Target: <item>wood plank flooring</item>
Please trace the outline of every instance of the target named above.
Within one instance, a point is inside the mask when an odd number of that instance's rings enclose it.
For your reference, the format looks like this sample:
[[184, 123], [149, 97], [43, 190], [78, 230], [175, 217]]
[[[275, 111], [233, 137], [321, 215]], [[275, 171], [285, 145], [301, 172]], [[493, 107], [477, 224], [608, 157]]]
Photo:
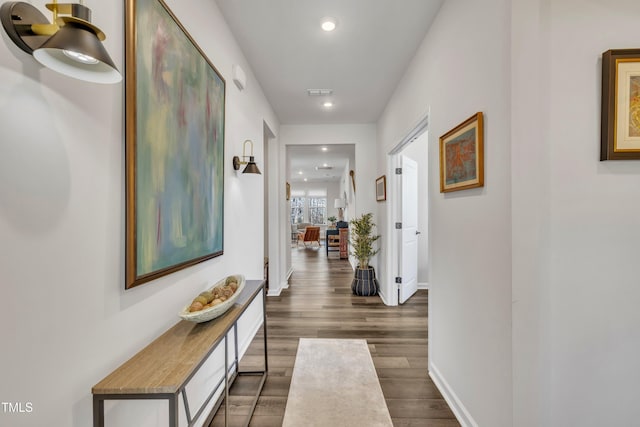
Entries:
[[[293, 273], [289, 282], [291, 286], [278, 297], [267, 297], [267, 320], [269, 375], [250, 423], [252, 427], [280, 427], [284, 414], [299, 338], [366, 338], [394, 426], [399, 427], [448, 427], [460, 425], [428, 375], [427, 358], [427, 291], [421, 290], [402, 306], [388, 307], [377, 297], [360, 297], [352, 295], [350, 287], [354, 272], [347, 261], [338, 259], [338, 252], [330, 252], [327, 258], [324, 246], [318, 249], [293, 247], [292, 252]], [[257, 377], [237, 377], [230, 392], [229, 426], [239, 426], [244, 421], [257, 386]], [[263, 342], [260, 332], [241, 361], [242, 370], [260, 366]], [[209, 427], [224, 426], [224, 406], [221, 407]]]

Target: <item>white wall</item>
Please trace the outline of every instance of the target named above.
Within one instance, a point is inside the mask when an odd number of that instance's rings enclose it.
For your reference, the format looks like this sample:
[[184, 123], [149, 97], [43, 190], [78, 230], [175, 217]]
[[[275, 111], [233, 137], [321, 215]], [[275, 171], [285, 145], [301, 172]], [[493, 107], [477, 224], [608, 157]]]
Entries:
[[[372, 124], [358, 124], [348, 125], [281, 125], [279, 139], [281, 146], [281, 156], [284, 157], [287, 145], [318, 145], [355, 144], [355, 164], [351, 167], [355, 172], [356, 190], [354, 196], [355, 203], [350, 203], [348, 215], [350, 219], [367, 212], [376, 212], [375, 187], [376, 170], [374, 166], [376, 162], [376, 126]], [[291, 261], [290, 256], [286, 260], [287, 264], [283, 271], [291, 272]], [[377, 261], [374, 257], [371, 264], [377, 268]], [[286, 185], [283, 178], [282, 186]], [[288, 279], [284, 276], [283, 283]], [[348, 185], [352, 185], [349, 179]]]
[[[378, 171], [386, 171], [385, 155], [427, 111], [430, 117], [429, 176], [433, 197], [430, 203], [430, 370], [464, 425], [499, 426], [636, 425], [640, 412], [634, 400], [640, 372], [636, 362], [640, 357], [639, 267], [635, 259], [640, 233], [634, 222], [640, 211], [640, 164], [636, 161], [598, 162], [599, 150], [601, 53], [610, 48], [638, 48], [636, 27], [640, 4], [632, 1], [524, 0], [484, 2], [482, 7], [449, 0], [444, 6], [378, 124]], [[485, 188], [444, 195], [438, 193], [438, 138], [441, 134], [477, 110], [485, 112]]]
[[[378, 176], [387, 172], [386, 154], [429, 112], [429, 239], [430, 290], [429, 303], [429, 372], [438, 380], [463, 422], [472, 425], [499, 427], [512, 425], [511, 402], [511, 273], [509, 75], [510, 6], [507, 0], [476, 2], [448, 0], [444, 4], [378, 123]], [[485, 187], [446, 194], [439, 193], [438, 137], [478, 111], [485, 113]], [[389, 233], [384, 222], [383, 236]]]
[[[10, 415], [0, 412], [0, 425], [39, 426], [46, 425], [84, 427], [92, 424], [91, 387], [178, 320], [177, 313], [190, 297], [227, 273], [242, 272], [249, 278], [262, 278], [262, 220], [263, 200], [262, 177], [237, 176], [231, 169], [231, 156], [241, 153], [243, 140], [262, 141], [263, 119], [277, 135], [279, 124], [213, 1], [184, 2], [172, 0], [167, 3], [227, 80], [225, 154], [225, 255], [124, 292], [124, 168], [123, 85], [104, 86], [72, 80], [43, 68], [11, 43], [3, 30], [0, 45], [0, 216], [0, 321], [2, 325], [0, 361], [3, 371], [0, 387], [1, 401], [33, 402], [33, 413]], [[119, 68], [123, 71], [123, 3], [92, 2], [94, 21], [107, 35], [106, 45]], [[238, 62], [248, 74], [247, 89], [240, 93], [231, 80], [231, 66]], [[262, 159], [262, 144], [256, 144], [256, 159]], [[246, 239], [258, 239], [254, 247], [245, 246]], [[128, 414], [130, 421], [143, 414], [133, 412]], [[36, 1], [37, 6], [44, 12], [44, 1]]]
[[[640, 15], [640, 2], [620, 0], [596, 0], [588, 2], [573, 0], [514, 2], [513, 14], [514, 138], [524, 145], [513, 152], [514, 188], [514, 319], [514, 377], [515, 421], [522, 426], [552, 425], [609, 426], [636, 425], [640, 416], [636, 400], [640, 371], [640, 313], [638, 309], [640, 266], [637, 257], [640, 232], [636, 220], [640, 214], [640, 161], [599, 161], [600, 129], [601, 54], [608, 49], [639, 48], [637, 26]], [[530, 203], [517, 195], [532, 189], [533, 199]], [[532, 130], [531, 123], [541, 124], [543, 131]]]
[[551, 251], [551, 241], [549, 223], [550, 166], [549, 107], [549, 65], [546, 52], [550, 46], [548, 0], [536, 1], [513, 1], [512, 12], [512, 40], [511, 51], [512, 91], [511, 95], [513, 108], [511, 114], [512, 130], [511, 134], [512, 144], [512, 310], [513, 416], [514, 426], [524, 427], [553, 426], [550, 411], [551, 394], [550, 327], [550, 277], [549, 262]]

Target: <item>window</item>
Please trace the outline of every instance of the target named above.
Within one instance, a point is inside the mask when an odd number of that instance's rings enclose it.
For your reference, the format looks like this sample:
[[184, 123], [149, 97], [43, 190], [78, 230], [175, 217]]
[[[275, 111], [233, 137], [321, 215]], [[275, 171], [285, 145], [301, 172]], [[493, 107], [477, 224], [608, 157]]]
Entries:
[[324, 224], [326, 217], [326, 198], [309, 198], [309, 219], [312, 224]]
[[300, 223], [304, 221], [304, 215], [305, 197], [291, 197], [291, 223], [296, 224]]

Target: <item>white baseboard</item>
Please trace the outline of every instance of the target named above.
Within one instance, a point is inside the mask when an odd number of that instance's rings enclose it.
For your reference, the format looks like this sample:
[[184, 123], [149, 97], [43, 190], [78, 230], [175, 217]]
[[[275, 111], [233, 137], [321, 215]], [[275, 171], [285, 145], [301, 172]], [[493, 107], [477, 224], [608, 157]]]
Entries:
[[267, 293], [267, 297], [269, 297], [276, 296], [274, 297], [280, 296], [280, 295], [282, 291], [282, 287], [280, 287], [276, 289], [270, 288]]
[[288, 281], [290, 278], [293, 272], [293, 268], [290, 268], [288, 272], [287, 273], [285, 281], [281, 282], [279, 288], [275, 289], [270, 288], [267, 294], [267, 296], [279, 296], [284, 289], [288, 289], [289, 285]]
[[478, 425], [445, 379], [433, 363], [429, 362], [429, 375], [443, 396], [460, 424], [464, 427], [478, 427]]
[[386, 296], [382, 291], [379, 291], [378, 294], [382, 300], [385, 305], [390, 306], [390, 305]]
[[417, 288], [420, 289], [428, 290], [429, 288], [429, 283], [425, 283], [427, 282], [423, 283], [419, 283], [417, 284]]

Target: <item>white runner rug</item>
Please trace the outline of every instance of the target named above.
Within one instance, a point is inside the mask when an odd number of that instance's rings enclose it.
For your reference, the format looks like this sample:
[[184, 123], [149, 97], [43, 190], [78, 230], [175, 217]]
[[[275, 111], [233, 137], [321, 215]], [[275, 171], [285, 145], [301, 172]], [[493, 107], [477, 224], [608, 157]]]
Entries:
[[340, 339], [313, 339], [301, 338], [299, 344], [282, 427], [298, 427], [305, 426], [330, 427], [393, 426], [390, 416], [367, 344], [366, 340]]

